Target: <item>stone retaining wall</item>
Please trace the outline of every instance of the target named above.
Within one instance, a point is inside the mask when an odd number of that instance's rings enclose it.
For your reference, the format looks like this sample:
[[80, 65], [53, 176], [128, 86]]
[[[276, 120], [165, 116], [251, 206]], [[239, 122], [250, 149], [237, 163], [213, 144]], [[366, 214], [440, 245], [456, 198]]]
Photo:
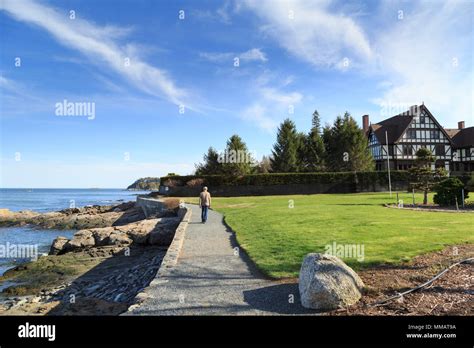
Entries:
[[137, 196], [136, 202], [138, 206], [142, 209], [144, 213], [147, 218], [151, 215], [155, 214], [165, 209], [164, 204], [163, 202], [156, 199], [157, 198], [153, 198], [142, 196]]
[[[166, 253], [162, 261], [159, 269], [155, 277], [149, 285], [166, 282], [165, 278], [168, 276], [172, 268], [177, 264], [184, 241], [187, 227], [191, 219], [192, 209], [185, 207], [181, 207], [178, 212], [178, 216], [182, 216], [182, 219], [175, 232], [175, 234], [172, 242], [168, 248]], [[141, 304], [148, 296], [146, 287], [142, 292], [138, 293], [135, 299], [135, 304], [129, 307], [127, 313], [129, 314]]]

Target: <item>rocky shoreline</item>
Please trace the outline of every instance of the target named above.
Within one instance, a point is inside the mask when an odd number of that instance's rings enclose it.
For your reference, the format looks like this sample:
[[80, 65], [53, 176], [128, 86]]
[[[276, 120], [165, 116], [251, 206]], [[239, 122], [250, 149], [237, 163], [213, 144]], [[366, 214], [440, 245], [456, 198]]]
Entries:
[[182, 216], [177, 202], [167, 202], [159, 212], [146, 218], [141, 209], [134, 201], [113, 206], [99, 206], [70, 209], [57, 212], [41, 214], [32, 212], [13, 212], [2, 210], [0, 214], [0, 226], [21, 226], [26, 224], [46, 228], [75, 228], [79, 229], [70, 240], [59, 236], [52, 244], [49, 255], [41, 257], [37, 260], [15, 267], [0, 277], [0, 287], [4, 288], [0, 295], [0, 315], [119, 315], [135, 302], [135, 296], [149, 284], [156, 274]]

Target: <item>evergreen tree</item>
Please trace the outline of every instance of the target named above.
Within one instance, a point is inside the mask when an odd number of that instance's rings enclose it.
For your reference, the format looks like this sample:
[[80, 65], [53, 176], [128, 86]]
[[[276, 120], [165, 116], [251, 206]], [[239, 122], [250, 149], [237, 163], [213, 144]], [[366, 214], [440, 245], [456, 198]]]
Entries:
[[326, 126], [323, 131], [323, 138], [326, 154], [326, 164], [331, 171], [369, 171], [374, 169], [374, 163], [368, 147], [368, 141], [364, 134], [350, 114], [346, 112], [343, 117], [338, 116], [332, 126]]
[[307, 149], [308, 142], [307, 135], [301, 132], [297, 132], [297, 171], [299, 172], [303, 172], [307, 171], [308, 163], [307, 159], [308, 153], [308, 147]]
[[324, 159], [325, 151], [324, 144], [322, 138], [318, 132], [311, 130], [308, 134], [305, 139], [305, 155], [304, 160], [305, 166], [305, 171], [310, 172], [322, 171], [324, 168]]
[[309, 134], [297, 133], [298, 142], [297, 159], [298, 172], [311, 172], [320, 171], [323, 169], [324, 145], [321, 137], [320, 120], [319, 114], [316, 109], [312, 116], [311, 127]]
[[196, 169], [195, 174], [198, 175], [214, 175], [223, 173], [223, 167], [221, 163], [219, 163], [219, 155], [217, 151], [213, 147], [209, 147], [208, 152], [203, 157], [204, 163], [199, 163], [201, 164], [196, 165]]
[[444, 168], [437, 168], [434, 170], [432, 170], [431, 165], [435, 162], [436, 158], [429, 149], [422, 147], [416, 153], [416, 158], [415, 165], [409, 169], [409, 172], [412, 180], [411, 184], [412, 188], [422, 190], [424, 195], [423, 202], [425, 206], [428, 202], [428, 194], [437, 183], [447, 176], [447, 174]]
[[315, 110], [312, 115], [312, 122], [311, 133], [314, 133], [320, 135], [321, 133], [321, 125], [320, 116], [317, 110]]
[[277, 141], [273, 146], [271, 163], [273, 172], [296, 172], [298, 169], [298, 136], [294, 122], [289, 119], [285, 119], [278, 128], [277, 137]]
[[250, 174], [255, 171], [255, 161], [248, 150], [246, 145], [243, 141], [240, 136], [236, 135], [232, 135], [227, 142], [226, 147], [225, 153], [220, 155], [220, 161], [223, 165], [224, 172], [229, 175], [233, 175], [236, 176], [241, 175]]

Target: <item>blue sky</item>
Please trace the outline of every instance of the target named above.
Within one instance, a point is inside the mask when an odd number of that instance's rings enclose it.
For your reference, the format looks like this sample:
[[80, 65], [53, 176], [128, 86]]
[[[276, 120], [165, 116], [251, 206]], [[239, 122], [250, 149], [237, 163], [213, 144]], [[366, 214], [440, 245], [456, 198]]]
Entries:
[[[64, 1], [3, 0], [0, 4], [0, 28], [1, 166], [0, 187], [124, 187], [139, 177], [164, 175], [169, 172], [190, 174], [210, 145], [222, 151], [227, 139], [234, 133], [240, 134], [258, 158], [270, 153], [278, 124], [286, 117], [292, 118], [302, 132], [309, 130], [312, 111], [317, 108], [325, 124], [347, 110], [358, 120], [366, 113], [375, 122], [403, 111], [407, 106], [424, 102], [445, 127], [456, 128], [457, 121], [465, 120], [467, 126], [474, 126], [473, 27], [474, 2], [470, 1], [290, 1], [266, 0], [216, 1], [134, 1], [130, 0]], [[94, 103], [95, 117], [57, 116], [56, 104], [64, 101]]]

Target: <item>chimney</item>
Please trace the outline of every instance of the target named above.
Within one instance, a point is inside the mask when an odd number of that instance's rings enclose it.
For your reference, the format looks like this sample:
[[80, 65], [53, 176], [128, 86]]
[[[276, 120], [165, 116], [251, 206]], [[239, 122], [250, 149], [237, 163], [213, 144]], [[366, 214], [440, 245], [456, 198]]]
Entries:
[[418, 113], [418, 105], [414, 105], [412, 106], [411, 106], [409, 111], [409, 115], [416, 116]]
[[363, 115], [362, 118], [363, 128], [364, 132], [367, 132], [369, 128], [369, 115]]
[[460, 121], [459, 123], [458, 121], [458, 129], [460, 130], [465, 128], [465, 123], [464, 121]]

